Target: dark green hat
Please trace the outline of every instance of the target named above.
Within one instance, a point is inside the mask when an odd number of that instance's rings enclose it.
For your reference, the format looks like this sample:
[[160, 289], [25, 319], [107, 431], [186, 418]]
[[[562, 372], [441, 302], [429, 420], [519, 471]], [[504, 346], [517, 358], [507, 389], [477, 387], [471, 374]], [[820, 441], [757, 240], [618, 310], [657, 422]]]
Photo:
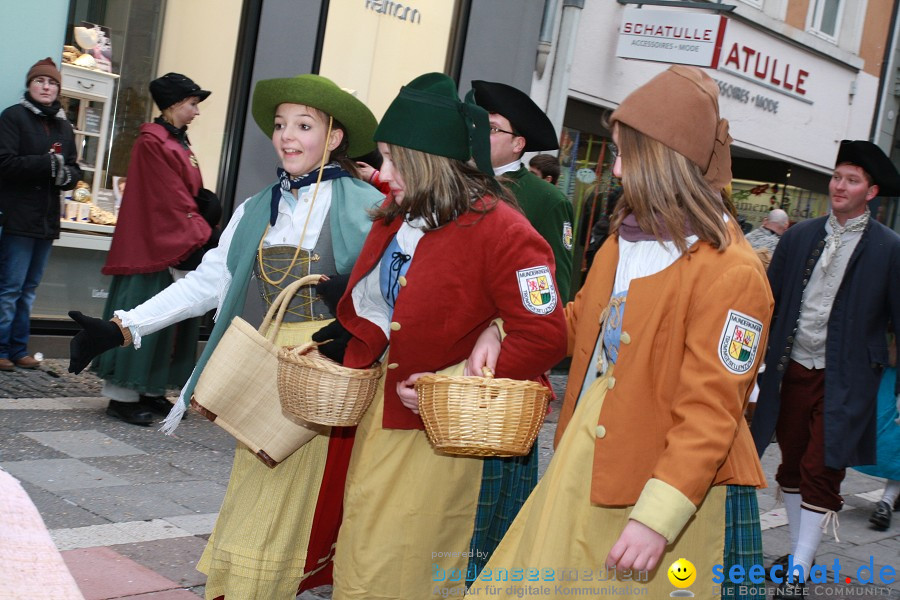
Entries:
[[475, 102], [490, 113], [500, 114], [508, 120], [515, 132], [526, 139], [525, 152], [542, 151], [559, 149], [558, 137], [550, 120], [547, 116], [527, 94], [516, 88], [502, 83], [474, 80], [472, 86]]
[[274, 117], [277, 107], [283, 103], [300, 104], [318, 109], [328, 114], [341, 123], [346, 128], [349, 139], [348, 156], [355, 157], [363, 155], [374, 149], [373, 135], [377, 122], [373, 114], [362, 102], [327, 78], [312, 74], [304, 74], [293, 77], [262, 80], [256, 83], [252, 99], [252, 115], [258, 126], [270, 138], [274, 129]]
[[455, 82], [445, 74], [435, 72], [419, 76], [402, 88], [385, 113], [375, 132], [375, 140], [454, 159], [464, 161], [474, 158], [477, 166], [483, 173], [493, 176], [490, 158], [490, 138], [488, 113], [473, 103], [459, 101]]

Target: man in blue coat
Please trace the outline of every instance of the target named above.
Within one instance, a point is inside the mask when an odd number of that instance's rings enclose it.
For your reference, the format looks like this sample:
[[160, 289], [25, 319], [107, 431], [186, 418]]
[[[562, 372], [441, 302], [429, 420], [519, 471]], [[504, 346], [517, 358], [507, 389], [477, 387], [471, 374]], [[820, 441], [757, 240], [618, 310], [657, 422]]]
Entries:
[[[846, 467], [876, 463], [876, 399], [881, 373], [888, 360], [886, 337], [889, 324], [900, 333], [900, 236], [872, 218], [867, 203], [877, 196], [900, 196], [900, 173], [880, 148], [868, 141], [842, 141], [829, 187], [831, 210], [829, 216], [803, 221], [784, 232], [767, 272], [776, 302], [764, 372], [761, 376], [759, 401], [751, 430], [760, 456], [764, 452], [775, 431], [783, 458], [775, 478], [783, 491], [792, 544], [792, 565], [801, 567], [807, 577], [825, 526], [835, 518], [843, 503], [840, 490]], [[775, 597], [793, 598], [804, 592], [802, 583], [782, 588]]]

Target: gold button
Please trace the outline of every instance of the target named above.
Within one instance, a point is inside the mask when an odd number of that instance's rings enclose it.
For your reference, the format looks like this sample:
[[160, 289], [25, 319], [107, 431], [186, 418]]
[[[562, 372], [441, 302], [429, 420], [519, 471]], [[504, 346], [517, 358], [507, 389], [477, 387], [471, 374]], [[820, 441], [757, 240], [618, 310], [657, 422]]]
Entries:
[[398, 363], [389, 363], [387, 366], [388, 369], [395, 369], [399, 366]]
[[398, 278], [398, 282], [401, 287], [408, 285], [407, 284], [407, 279], [404, 277], [406, 276], [399, 276]]
[[608, 389], [610, 389], [610, 390], [614, 388], [616, 384], [616, 379], [612, 376], [610, 376], [608, 380]]
[[626, 344], [630, 344], [631, 340], [630, 336], [627, 332], [623, 331], [620, 336], [620, 339], [621, 343]]
[[390, 325], [390, 329], [393, 331], [398, 331], [402, 328], [401, 327], [400, 323], [396, 322], [391, 322]]
[[595, 430], [596, 436], [598, 439], [602, 439], [605, 437], [606, 433], [606, 429], [603, 425], [598, 425]]

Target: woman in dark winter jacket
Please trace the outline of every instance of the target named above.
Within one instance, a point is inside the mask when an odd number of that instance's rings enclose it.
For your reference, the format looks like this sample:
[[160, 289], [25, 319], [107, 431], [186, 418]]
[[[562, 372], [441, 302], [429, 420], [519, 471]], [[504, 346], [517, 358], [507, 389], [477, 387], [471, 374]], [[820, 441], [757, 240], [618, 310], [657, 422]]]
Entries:
[[60, 191], [73, 188], [83, 175], [78, 166], [73, 130], [58, 100], [62, 75], [49, 57], [35, 63], [26, 75], [26, 90], [21, 101], [0, 113], [0, 210], [5, 221], [0, 238], [0, 371], [12, 371], [17, 366], [21, 368], [36, 368], [40, 363], [27, 352], [31, 308], [48, 259], [53, 240], [60, 236]]

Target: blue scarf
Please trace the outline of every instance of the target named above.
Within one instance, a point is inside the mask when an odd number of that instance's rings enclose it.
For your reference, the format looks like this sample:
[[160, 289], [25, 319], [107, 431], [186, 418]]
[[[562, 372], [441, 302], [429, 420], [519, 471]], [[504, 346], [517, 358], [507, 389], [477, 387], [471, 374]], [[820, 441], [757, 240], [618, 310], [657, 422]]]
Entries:
[[[281, 197], [282, 191], [289, 191], [293, 189], [299, 189], [313, 184], [317, 181], [319, 172], [318, 168], [305, 175], [296, 178], [292, 178], [284, 169], [279, 167], [277, 171], [279, 179], [279, 183], [273, 186], [271, 191], [270, 218], [269, 222], [270, 226], [274, 226], [278, 215], [278, 208]], [[350, 177], [350, 174], [335, 163], [331, 163], [323, 167], [321, 181], [326, 181], [342, 177]]]

